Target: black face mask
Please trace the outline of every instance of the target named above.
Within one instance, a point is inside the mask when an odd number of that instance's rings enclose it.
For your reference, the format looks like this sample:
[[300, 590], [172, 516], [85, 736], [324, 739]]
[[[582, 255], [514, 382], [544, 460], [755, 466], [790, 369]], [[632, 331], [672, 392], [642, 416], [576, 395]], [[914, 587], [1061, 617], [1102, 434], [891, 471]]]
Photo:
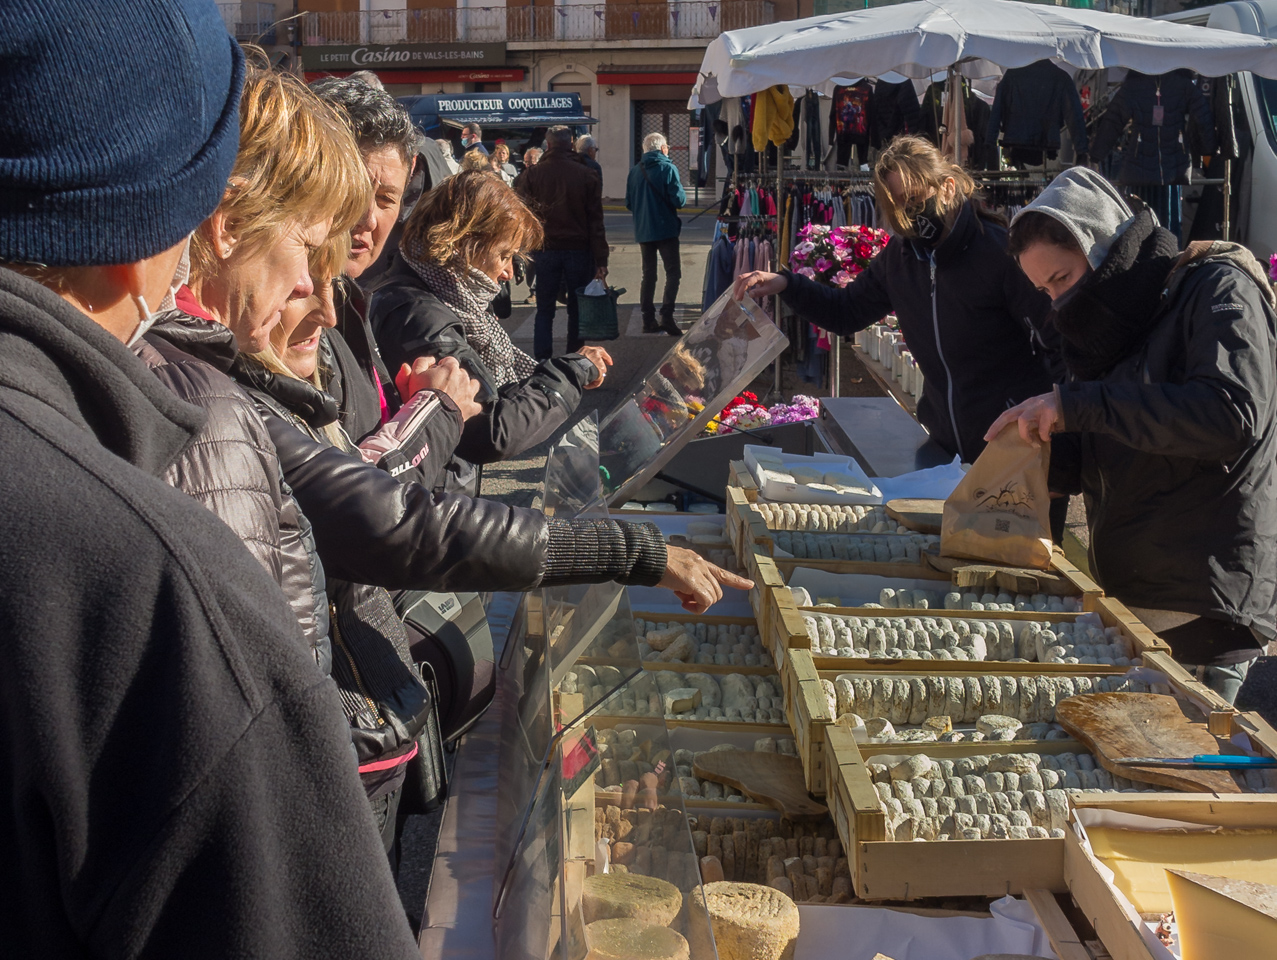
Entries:
[[912, 218], [911, 225], [912, 238], [915, 243], [928, 249], [933, 249], [939, 244], [945, 225], [943, 219], [938, 210], [937, 198], [933, 196], [926, 200], [921, 211]]
[[1088, 269], [1084, 275], [1058, 297], [1052, 300], [1052, 307], [1057, 314], [1064, 309], [1076, 296], [1093, 271]]

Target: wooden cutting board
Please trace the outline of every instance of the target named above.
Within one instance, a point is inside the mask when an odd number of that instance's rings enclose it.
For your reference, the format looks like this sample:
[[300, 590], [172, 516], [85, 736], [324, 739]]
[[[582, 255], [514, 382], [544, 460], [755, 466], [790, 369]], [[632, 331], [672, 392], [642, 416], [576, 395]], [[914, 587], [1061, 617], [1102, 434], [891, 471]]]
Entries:
[[1184, 768], [1144, 767], [1115, 763], [1114, 758], [1145, 757], [1171, 758], [1220, 753], [1220, 743], [1208, 730], [1205, 723], [1192, 723], [1183, 713], [1174, 696], [1134, 693], [1098, 693], [1070, 697], [1056, 704], [1056, 720], [1071, 734], [1090, 748], [1103, 767], [1110, 772], [1131, 779], [1189, 792], [1240, 793], [1241, 789], [1230, 771]]
[[888, 501], [885, 506], [887, 515], [899, 523], [918, 533], [939, 535], [941, 531], [941, 523], [943, 512], [944, 500], [932, 499], [898, 498]]
[[733, 750], [702, 753], [693, 760], [693, 771], [696, 777], [732, 786], [748, 796], [773, 807], [792, 820], [824, 817], [828, 812], [825, 806], [811, 799], [806, 790], [802, 765], [799, 758], [777, 753]]

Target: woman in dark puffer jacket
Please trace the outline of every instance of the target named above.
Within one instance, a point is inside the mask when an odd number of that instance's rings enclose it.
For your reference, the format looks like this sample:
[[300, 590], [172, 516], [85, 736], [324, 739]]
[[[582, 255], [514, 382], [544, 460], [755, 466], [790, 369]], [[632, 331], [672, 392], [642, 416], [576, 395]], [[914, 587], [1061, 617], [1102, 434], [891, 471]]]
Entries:
[[1051, 485], [1054, 492], [1085, 494], [1092, 570], [1100, 585], [1130, 607], [1215, 689], [1232, 701], [1251, 662], [1277, 631], [1274, 615], [1277, 592], [1277, 325], [1272, 287], [1254, 255], [1237, 244], [1202, 242], [1182, 251], [1147, 209], [1134, 214], [1111, 184], [1088, 168], [1074, 168], [1062, 174], [1015, 218], [1010, 249], [1031, 281], [1054, 298], [1070, 380], [1006, 412], [991, 426], [989, 437], [1016, 420], [1025, 439], [1052, 439]]

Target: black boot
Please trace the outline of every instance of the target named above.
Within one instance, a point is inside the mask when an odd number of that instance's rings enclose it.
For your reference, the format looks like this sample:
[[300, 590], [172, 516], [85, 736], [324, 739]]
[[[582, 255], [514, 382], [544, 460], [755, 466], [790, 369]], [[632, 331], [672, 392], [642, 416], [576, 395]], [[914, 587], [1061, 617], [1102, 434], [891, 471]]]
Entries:
[[654, 319], [643, 319], [642, 332], [645, 334], [657, 334], [663, 332], [663, 327]]
[[683, 332], [674, 321], [672, 317], [662, 317], [659, 327], [659, 330], [668, 334], [674, 337], [683, 337]]

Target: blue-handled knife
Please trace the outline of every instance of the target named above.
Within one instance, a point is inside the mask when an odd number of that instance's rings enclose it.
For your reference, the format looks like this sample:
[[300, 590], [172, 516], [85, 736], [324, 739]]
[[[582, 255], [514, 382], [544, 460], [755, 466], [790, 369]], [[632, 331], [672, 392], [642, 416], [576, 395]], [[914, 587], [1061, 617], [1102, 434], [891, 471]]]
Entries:
[[1124, 758], [1115, 760], [1117, 764], [1162, 767], [1186, 767], [1198, 769], [1212, 769], [1235, 770], [1277, 768], [1277, 760], [1268, 757], [1241, 755], [1213, 755], [1205, 754], [1191, 757], [1179, 758]]

